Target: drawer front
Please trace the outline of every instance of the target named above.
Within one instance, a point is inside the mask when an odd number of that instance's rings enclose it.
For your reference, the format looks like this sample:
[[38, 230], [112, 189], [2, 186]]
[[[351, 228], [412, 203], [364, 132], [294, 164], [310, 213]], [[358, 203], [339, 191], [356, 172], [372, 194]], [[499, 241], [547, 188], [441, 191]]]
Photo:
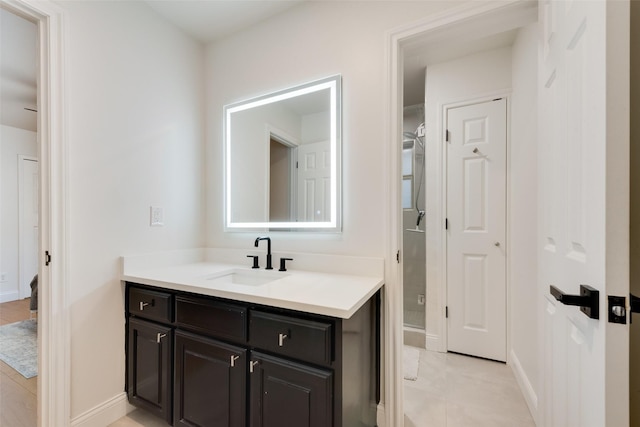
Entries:
[[250, 313], [250, 344], [257, 348], [300, 360], [327, 365], [332, 362], [332, 324], [328, 322], [313, 321], [253, 310]]
[[237, 342], [246, 342], [247, 336], [247, 309], [241, 306], [212, 300], [199, 298], [178, 296], [176, 299], [176, 323], [178, 327], [202, 333], [208, 336], [228, 339]]
[[129, 313], [139, 317], [143, 317], [152, 320], [168, 323], [172, 323], [172, 308], [173, 296], [168, 293], [133, 287], [129, 287]]

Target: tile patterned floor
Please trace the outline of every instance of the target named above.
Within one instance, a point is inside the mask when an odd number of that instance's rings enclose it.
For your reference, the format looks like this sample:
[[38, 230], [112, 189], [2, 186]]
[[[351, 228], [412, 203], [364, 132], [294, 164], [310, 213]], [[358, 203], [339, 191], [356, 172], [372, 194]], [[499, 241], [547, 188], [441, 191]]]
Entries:
[[[36, 427], [37, 423], [37, 376], [27, 380], [20, 374], [4, 362], [0, 361], [0, 427]], [[8, 324], [29, 319], [30, 315], [29, 308], [29, 298], [0, 304], [0, 325]]]
[[510, 367], [505, 364], [451, 353], [442, 353], [432, 352], [421, 349], [418, 376], [416, 381], [404, 380], [405, 427], [421, 427], [425, 426], [444, 427], [515, 427], [536, 427]]

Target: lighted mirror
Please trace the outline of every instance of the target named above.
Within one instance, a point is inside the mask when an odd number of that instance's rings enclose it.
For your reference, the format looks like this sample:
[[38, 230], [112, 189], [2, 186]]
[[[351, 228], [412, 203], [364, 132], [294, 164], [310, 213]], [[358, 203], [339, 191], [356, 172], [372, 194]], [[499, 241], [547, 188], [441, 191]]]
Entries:
[[225, 228], [229, 230], [245, 229], [302, 230], [340, 230], [341, 168], [341, 79], [338, 75], [226, 106], [224, 110], [225, 122]]

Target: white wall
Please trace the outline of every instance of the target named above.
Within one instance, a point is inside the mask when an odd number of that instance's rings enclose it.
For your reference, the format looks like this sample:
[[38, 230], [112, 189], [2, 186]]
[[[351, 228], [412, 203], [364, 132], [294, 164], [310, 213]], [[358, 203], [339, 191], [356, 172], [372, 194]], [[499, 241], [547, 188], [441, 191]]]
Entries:
[[388, 185], [383, 172], [388, 165], [385, 126], [389, 119], [384, 97], [386, 84], [385, 32], [400, 25], [419, 20], [443, 8], [455, 5], [444, 2], [308, 2], [224, 40], [209, 45], [207, 49], [207, 164], [207, 244], [214, 247], [234, 247], [251, 249], [256, 233], [223, 233], [223, 192], [222, 129], [221, 122], [223, 105], [335, 74], [342, 74], [343, 127], [343, 233], [276, 233], [273, 244], [274, 251], [296, 251], [384, 257], [387, 219], [384, 191]]
[[19, 296], [19, 259], [18, 255], [19, 245], [18, 222], [18, 155], [25, 155], [37, 157], [37, 136], [36, 132], [0, 125], [0, 255], [0, 272], [5, 273], [6, 281], [0, 281], [0, 302], [16, 300]]
[[425, 92], [426, 105], [425, 110], [426, 140], [426, 229], [432, 231], [426, 233], [427, 257], [426, 331], [427, 337], [427, 348], [446, 352], [443, 321], [446, 296], [441, 285], [443, 280], [444, 245], [442, 232], [444, 221], [442, 210], [444, 196], [442, 192], [443, 168], [442, 160], [443, 108], [446, 104], [471, 100], [499, 93], [508, 93], [511, 89], [511, 47], [504, 47], [467, 56], [443, 63], [427, 66]]
[[[123, 293], [119, 277], [119, 256], [129, 254], [204, 246], [203, 161], [204, 74], [204, 48], [159, 18], [144, 2], [90, 2], [64, 1], [58, 3], [66, 12], [65, 20], [67, 24], [66, 69], [68, 169], [68, 300], [70, 305], [71, 335], [71, 420], [123, 393], [125, 379], [125, 342]], [[165, 227], [149, 227], [150, 205], [164, 207]]]
[[537, 47], [538, 39], [537, 24], [532, 24], [519, 31], [512, 50], [512, 71], [513, 91], [511, 112], [510, 175], [509, 204], [510, 208], [509, 217], [510, 248], [509, 253], [509, 271], [511, 311], [511, 362], [532, 414], [536, 417], [537, 397], [540, 391], [538, 367], [539, 361], [538, 342], [538, 301], [539, 295], [537, 291], [537, 167]]

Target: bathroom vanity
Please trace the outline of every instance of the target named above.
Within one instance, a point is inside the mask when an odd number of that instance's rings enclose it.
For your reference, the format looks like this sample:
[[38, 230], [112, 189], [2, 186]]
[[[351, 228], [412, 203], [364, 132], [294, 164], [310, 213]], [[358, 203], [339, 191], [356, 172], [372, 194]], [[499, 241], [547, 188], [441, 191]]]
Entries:
[[126, 261], [123, 276], [125, 284], [127, 378], [126, 387], [130, 403], [154, 413], [173, 425], [194, 426], [332, 427], [375, 426], [380, 384], [380, 277], [295, 271], [279, 273], [211, 262], [197, 262], [159, 268], [127, 267]]

